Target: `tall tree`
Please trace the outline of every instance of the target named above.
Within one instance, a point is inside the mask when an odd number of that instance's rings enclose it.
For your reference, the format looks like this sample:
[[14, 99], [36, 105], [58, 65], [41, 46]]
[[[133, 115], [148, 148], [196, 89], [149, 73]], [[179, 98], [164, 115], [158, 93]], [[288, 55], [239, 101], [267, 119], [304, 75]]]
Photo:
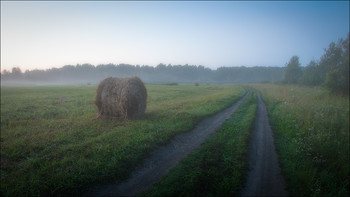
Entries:
[[303, 72], [303, 74], [300, 81], [301, 83], [306, 85], [310, 85], [314, 86], [315, 85], [319, 85], [323, 83], [320, 73], [319, 65], [313, 59], [305, 68]]
[[342, 48], [340, 44], [339, 43], [343, 41], [341, 39], [337, 44], [333, 42], [330, 43], [328, 49], [325, 49], [325, 53], [321, 56], [319, 65], [320, 73], [320, 77], [321, 77], [323, 81], [325, 81], [327, 76], [327, 73], [336, 68], [341, 66]]
[[23, 75], [21, 69], [18, 67], [13, 67], [12, 70], [12, 79], [17, 80], [21, 80], [23, 79]]
[[346, 40], [340, 39], [336, 45], [334, 43], [326, 50], [326, 54], [322, 57], [325, 64], [328, 63], [327, 68], [328, 66], [328, 72], [326, 73], [326, 77], [325, 84], [331, 91], [344, 94], [349, 94], [349, 41], [350, 33]]
[[1, 73], [1, 80], [9, 80], [11, 76], [11, 72], [6, 69], [4, 69]]
[[298, 83], [298, 82], [302, 75], [302, 72], [299, 61], [299, 57], [297, 56], [292, 56], [289, 62], [286, 66], [285, 72], [284, 73], [283, 82], [289, 84], [294, 84]]

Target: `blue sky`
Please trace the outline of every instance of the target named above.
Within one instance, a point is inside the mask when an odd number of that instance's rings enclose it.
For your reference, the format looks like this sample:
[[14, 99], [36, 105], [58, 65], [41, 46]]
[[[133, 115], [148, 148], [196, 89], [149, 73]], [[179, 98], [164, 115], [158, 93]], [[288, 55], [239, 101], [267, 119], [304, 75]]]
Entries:
[[117, 64], [122, 63], [156, 66], [160, 63], [171, 64], [175, 65], [180, 64], [201, 65], [214, 69], [223, 66], [285, 66], [292, 55], [298, 55], [303, 66], [307, 65], [313, 59], [318, 60], [328, 46], [330, 42], [346, 37], [349, 31], [349, 1], [326, 2], [322, 1], [298, 2], [283, 1], [275, 2], [210, 1], [192, 2], [176, 1], [152, 2], [129, 2], [111, 1], [97, 2], [91, 1], [39, 2], [1, 2], [1, 70], [18, 66], [23, 70], [42, 69], [87, 63], [95, 65], [109, 63]]

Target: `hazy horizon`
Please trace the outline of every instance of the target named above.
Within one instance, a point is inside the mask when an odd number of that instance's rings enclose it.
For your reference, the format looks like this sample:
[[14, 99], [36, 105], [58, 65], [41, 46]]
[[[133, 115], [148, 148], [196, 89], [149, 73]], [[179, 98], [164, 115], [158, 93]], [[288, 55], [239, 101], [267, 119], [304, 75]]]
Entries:
[[323, 2], [314, 1], [310, 2], [239, 2], [235, 1], [213, 2], [209, 1], [197, 2], [121, 2], [117, 1], [97, 2], [93, 1], [83, 2], [17, 2], [1, 1], [1, 70], [9, 70], [13, 67], [20, 67], [23, 71], [27, 70], [57, 68], [67, 65], [75, 65], [88, 63], [94, 65], [111, 63], [116, 64], [146, 65], [155, 66], [160, 63], [176, 65], [201, 65], [213, 69], [224, 66], [284, 66], [293, 55], [299, 56], [301, 65], [305, 66], [312, 60], [318, 60], [331, 41], [337, 42], [339, 38], [346, 38], [349, 31], [349, 1]]

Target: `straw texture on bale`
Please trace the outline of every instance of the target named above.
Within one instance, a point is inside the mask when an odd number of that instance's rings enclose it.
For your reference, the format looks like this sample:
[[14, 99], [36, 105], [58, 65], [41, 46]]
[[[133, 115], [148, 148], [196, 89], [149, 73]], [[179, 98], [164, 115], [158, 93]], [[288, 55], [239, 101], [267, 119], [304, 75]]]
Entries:
[[95, 103], [98, 109], [99, 113], [99, 117], [118, 117], [130, 119], [139, 119], [144, 113], [146, 109], [147, 96], [147, 92], [145, 87], [142, 81], [138, 77], [124, 78], [116, 78], [110, 77], [101, 81], [97, 89], [97, 94], [95, 99]]

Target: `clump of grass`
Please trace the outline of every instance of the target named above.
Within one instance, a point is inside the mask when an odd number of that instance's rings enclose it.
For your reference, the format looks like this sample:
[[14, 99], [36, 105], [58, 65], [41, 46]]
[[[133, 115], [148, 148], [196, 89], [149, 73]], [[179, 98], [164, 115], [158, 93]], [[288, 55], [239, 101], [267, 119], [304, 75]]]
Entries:
[[244, 94], [244, 89], [238, 86], [206, 86], [194, 87], [190, 85], [173, 86], [151, 85], [146, 85], [148, 92], [147, 109], [145, 114], [141, 120], [135, 121], [106, 120], [90, 121], [96, 114], [96, 108], [94, 104], [96, 85], [86, 86], [78, 86], [20, 87], [13, 88], [1, 87], [1, 193], [7, 196], [69, 195], [79, 194], [81, 190], [97, 183], [103, 183], [111, 181], [120, 181], [128, 177], [133, 168], [155, 147], [168, 141], [176, 134], [187, 131], [194, 127], [199, 120], [232, 104]]
[[253, 92], [244, 102], [229, 120], [227, 120], [219, 130], [212, 136], [198, 149], [185, 158], [160, 181], [154, 187], [142, 194], [145, 196], [232, 196], [237, 195], [243, 183], [245, 173], [247, 169], [246, 156], [248, 148], [248, 140], [255, 115], [256, 105], [256, 96]]
[[293, 86], [269, 85], [255, 85], [254, 87], [260, 90], [267, 105], [271, 123], [275, 134], [276, 147], [280, 157], [281, 166], [287, 180], [290, 192], [294, 195], [299, 196], [349, 196], [350, 177], [349, 168], [349, 98], [329, 94], [329, 92], [321, 87], [312, 88], [308, 87]]

